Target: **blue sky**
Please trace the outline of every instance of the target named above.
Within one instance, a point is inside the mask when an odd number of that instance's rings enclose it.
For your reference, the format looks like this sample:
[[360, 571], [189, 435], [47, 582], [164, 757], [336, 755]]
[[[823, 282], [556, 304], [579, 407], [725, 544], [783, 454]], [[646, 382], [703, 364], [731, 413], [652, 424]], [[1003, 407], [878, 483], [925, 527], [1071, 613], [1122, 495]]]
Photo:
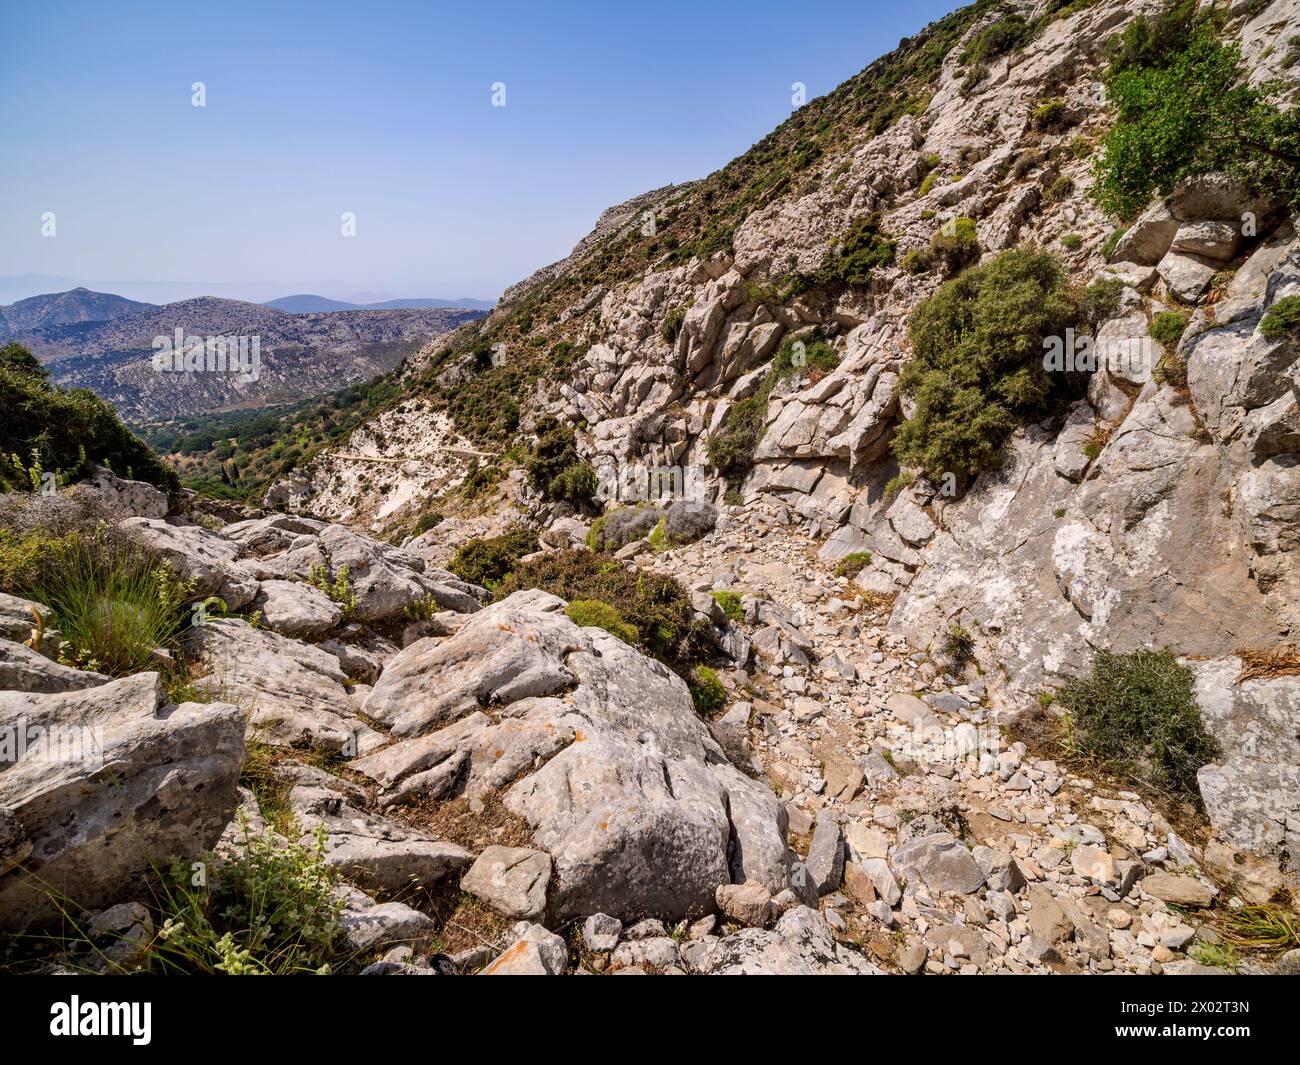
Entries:
[[[653, 187], [704, 176], [750, 146], [790, 113], [790, 83], [805, 82], [811, 100], [956, 5], [954, 0], [874, 2], [554, 3], [332, 3], [108, 4], [26, 0], [6, 5], [0, 73], [0, 275], [43, 273], [98, 280], [266, 283], [272, 290], [320, 292], [332, 296], [496, 296], [504, 286], [567, 253], [605, 207]], [[340, 236], [340, 215], [355, 212], [357, 237]], [[191, 84], [206, 83], [207, 107], [191, 106]], [[506, 84], [506, 107], [491, 107], [492, 83]], [[41, 237], [43, 213], [54, 212], [57, 236]]]

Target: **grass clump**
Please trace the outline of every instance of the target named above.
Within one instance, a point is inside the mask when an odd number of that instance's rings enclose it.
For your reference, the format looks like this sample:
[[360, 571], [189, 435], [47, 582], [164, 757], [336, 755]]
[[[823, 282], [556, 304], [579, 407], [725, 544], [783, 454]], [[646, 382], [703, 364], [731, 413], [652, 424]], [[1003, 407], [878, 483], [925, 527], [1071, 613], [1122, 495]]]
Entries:
[[688, 685], [697, 712], [703, 716], [710, 716], [723, 707], [726, 701], [726, 694], [715, 670], [702, 664], [693, 670]]
[[604, 602], [593, 600], [574, 600], [568, 604], [565, 612], [568, 617], [581, 627], [598, 627], [630, 645], [636, 645], [639, 640], [639, 633], [636, 627], [627, 623], [615, 608]]
[[459, 548], [448, 567], [454, 574], [469, 583], [493, 589], [506, 579], [518, 564], [521, 557], [540, 549], [535, 531], [523, 526], [516, 526], [499, 536], [472, 539]]
[[934, 481], [947, 472], [972, 476], [999, 464], [1001, 445], [1021, 421], [1042, 411], [1055, 393], [1065, 388], [1061, 375], [1051, 375], [1043, 367], [1044, 337], [1061, 335], [1076, 319], [1077, 311], [1061, 264], [1049, 253], [1027, 249], [1011, 249], [945, 283], [914, 310], [908, 325], [915, 355], [904, 367], [901, 389], [916, 403], [915, 415], [902, 425], [893, 446], [900, 463], [921, 469]]
[[1196, 771], [1221, 754], [1220, 746], [1204, 727], [1195, 698], [1192, 672], [1179, 664], [1168, 650], [1117, 654], [1099, 650], [1090, 676], [1070, 678], [1058, 693], [1057, 702], [1067, 710], [1080, 751], [1129, 776], [1162, 790], [1173, 791], [1199, 805]]
[[137, 539], [116, 527], [114, 514], [89, 493], [76, 492], [55, 496], [0, 496], [0, 591], [43, 603], [51, 609], [43, 627], [58, 630], [64, 643], [55, 650], [65, 664], [118, 677], [153, 667], [156, 649], [178, 650], [181, 633], [188, 623], [187, 605], [193, 597], [193, 585], [180, 580], [171, 566]]
[[1279, 339], [1300, 333], [1300, 295], [1291, 295], [1277, 300], [1269, 309], [1263, 317], [1260, 324], [1260, 331], [1267, 339]]
[[728, 620], [737, 623], [744, 622], [744, 611], [740, 594], [730, 591], [722, 590], [710, 592], [710, 595], [719, 606]]
[[1178, 311], [1163, 311], [1155, 314], [1152, 319], [1150, 330], [1151, 337], [1166, 348], [1176, 346], [1186, 329], [1188, 322], [1188, 317], [1186, 313]]
[[1066, 233], [1060, 239], [1062, 245], [1069, 250], [1077, 250], [1081, 248], [1083, 244], [1083, 238], [1079, 234], [1073, 233]]
[[865, 567], [871, 564], [872, 558], [872, 553], [868, 551], [852, 552], [840, 559], [835, 568], [835, 575], [851, 579], [855, 578]]

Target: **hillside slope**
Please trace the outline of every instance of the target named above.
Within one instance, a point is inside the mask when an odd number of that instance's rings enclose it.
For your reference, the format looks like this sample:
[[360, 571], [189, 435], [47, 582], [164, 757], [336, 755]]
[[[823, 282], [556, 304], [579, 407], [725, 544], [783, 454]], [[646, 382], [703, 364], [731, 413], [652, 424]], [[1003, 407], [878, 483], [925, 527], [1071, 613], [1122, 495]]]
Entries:
[[[356, 310], [291, 315], [273, 308], [234, 300], [205, 297], [145, 309], [108, 321], [84, 321], [33, 328], [14, 335], [48, 367], [59, 385], [89, 388], [112, 403], [130, 422], [139, 423], [203, 412], [295, 401], [385, 373], [433, 338], [481, 315], [479, 311], [460, 309]], [[157, 338], [172, 339], [178, 329], [188, 338], [231, 337], [257, 338], [260, 365], [252, 372], [158, 372], [152, 363]]]
[[[510, 290], [494, 313], [410, 360], [408, 395], [268, 498], [378, 529], [451, 504], [446, 466], [376, 465], [352, 457], [422, 459], [450, 446], [507, 454], [547, 414], [576, 430], [579, 453], [599, 471], [668, 466], [699, 471], [714, 502], [777, 503], [816, 540], [821, 562], [869, 556], [855, 585], [889, 610], [889, 630], [931, 655], [961, 639], [1002, 711], [1024, 710], [1088, 667], [1096, 652], [1162, 648], [1217, 666], [1204, 672], [1201, 708], [1229, 755], [1202, 771], [1201, 786], [1221, 845], [1287, 868], [1300, 843], [1300, 749], [1290, 726], [1300, 693], [1236, 683], [1248, 659], [1285, 653], [1300, 623], [1300, 416], [1300, 349], [1286, 300], [1300, 293], [1300, 252], [1289, 206], [1276, 187], [1253, 187], [1249, 166], [1215, 175], [1213, 144], [1120, 219], [1097, 163], [1121, 154], [1115, 98], [1101, 83], [1127, 26], [1164, 6], [1142, 0], [1004, 3], [976, 3], [941, 20], [822, 99], [810, 103], [747, 154], [700, 182], [654, 192], [613, 214], [567, 258]], [[1280, 114], [1264, 152], [1294, 161], [1297, 0], [1207, 7], [1216, 42], [1238, 49], [1248, 85], [1265, 86]], [[1203, 46], [1174, 34], [1175, 45], [1125, 38], [1131, 69], [1176, 73]], [[1095, 370], [1058, 376], [1036, 368], [1049, 340], [1072, 343], [1086, 334], [1103, 360]], [[1020, 370], [1001, 379], [985, 365], [948, 395], [954, 350], [982, 360], [1002, 344]], [[972, 308], [987, 277], [989, 320], [971, 345], [965, 325], [935, 339], [945, 308]], [[523, 493], [537, 522], [570, 521], [571, 508]], [[1014, 249], [1051, 256], [1034, 287]], [[1072, 317], [1047, 320], [1043, 308], [1058, 298]], [[1184, 141], [1210, 120], [1192, 113]]]

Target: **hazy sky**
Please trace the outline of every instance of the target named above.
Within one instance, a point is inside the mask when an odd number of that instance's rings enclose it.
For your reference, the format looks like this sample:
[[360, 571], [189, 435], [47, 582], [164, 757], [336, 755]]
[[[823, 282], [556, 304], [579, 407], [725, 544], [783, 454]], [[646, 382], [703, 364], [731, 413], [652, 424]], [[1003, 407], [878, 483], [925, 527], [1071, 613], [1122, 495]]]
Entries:
[[[750, 146], [790, 113], [791, 82], [805, 82], [810, 99], [825, 92], [957, 4], [952, 0], [893, 2], [746, 2], [364, 3], [61, 3], [56, 0], [4, 0], [0, 73], [0, 275], [43, 273], [90, 279], [259, 282], [334, 296], [497, 296], [503, 287], [567, 253], [605, 207], [651, 188], [704, 176]], [[343, 212], [356, 215], [356, 237], [340, 235]], [[191, 106], [193, 82], [206, 85], [206, 107]], [[506, 107], [491, 106], [494, 82], [505, 83]], [[44, 213], [54, 212], [56, 236], [41, 236]]]

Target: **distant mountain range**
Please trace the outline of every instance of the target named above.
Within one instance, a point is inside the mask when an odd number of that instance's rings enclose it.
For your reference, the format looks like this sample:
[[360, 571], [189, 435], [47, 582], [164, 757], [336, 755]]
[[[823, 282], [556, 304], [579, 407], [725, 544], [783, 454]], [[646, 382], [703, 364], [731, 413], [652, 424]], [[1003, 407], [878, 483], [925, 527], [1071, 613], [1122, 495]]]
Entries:
[[0, 305], [10, 304], [39, 295], [78, 289], [114, 293], [132, 300], [159, 305], [206, 296], [226, 298], [258, 303], [278, 303], [282, 299], [291, 300], [305, 298], [331, 301], [339, 306], [306, 306], [300, 311], [289, 307], [290, 313], [303, 313], [315, 310], [329, 310], [456, 306], [487, 310], [494, 306], [494, 301], [479, 299], [458, 299], [394, 298], [392, 291], [360, 291], [355, 286], [342, 283], [318, 282], [309, 286], [318, 290], [333, 291], [338, 298], [314, 296], [283, 296], [288, 285], [271, 282], [212, 282], [126, 281], [78, 278], [45, 274], [0, 275]]
[[[297, 313], [255, 303], [204, 296], [159, 306], [83, 289], [28, 298], [0, 309], [0, 341], [22, 343], [46, 365], [57, 384], [89, 388], [116, 406], [124, 418], [136, 424], [185, 415], [295, 401], [365, 380], [388, 371], [439, 335], [483, 315], [481, 309], [453, 307], [350, 309]], [[153, 365], [160, 338], [173, 338], [178, 330], [183, 338], [244, 338], [246, 353], [256, 348], [258, 361], [255, 374], [210, 369], [161, 372]]]
[[430, 298], [395, 299], [374, 303], [354, 303], [336, 300], [313, 294], [298, 294], [267, 301], [263, 305], [293, 314], [359, 310], [422, 309], [456, 307], [488, 311], [494, 306], [493, 302], [468, 298], [453, 300]]

